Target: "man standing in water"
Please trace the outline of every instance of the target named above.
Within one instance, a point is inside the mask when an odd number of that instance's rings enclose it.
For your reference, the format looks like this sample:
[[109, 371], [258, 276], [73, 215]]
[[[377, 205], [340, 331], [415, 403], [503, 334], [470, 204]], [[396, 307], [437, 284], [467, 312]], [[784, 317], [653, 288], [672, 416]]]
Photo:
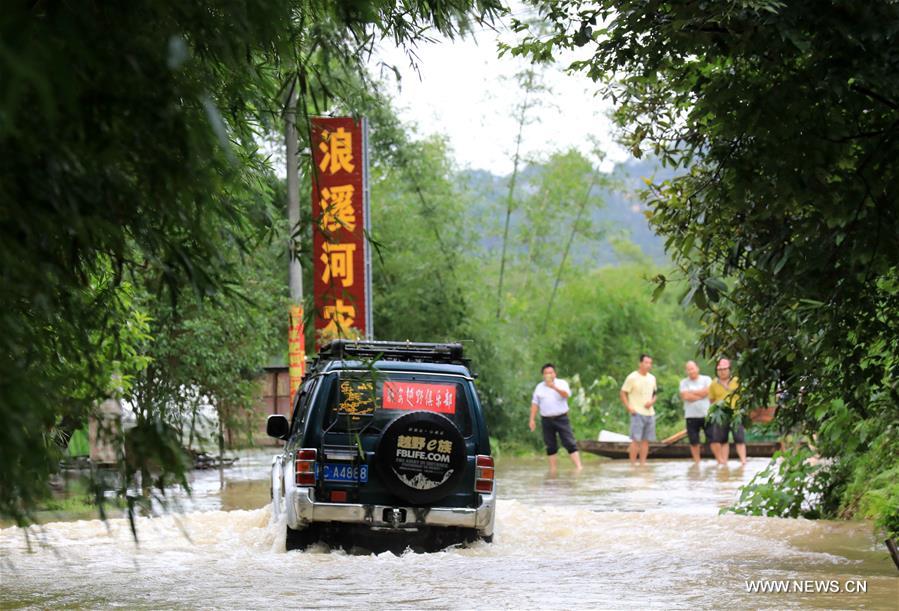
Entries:
[[655, 419], [654, 404], [656, 400], [657, 385], [655, 377], [650, 373], [652, 366], [652, 359], [649, 355], [641, 354], [638, 369], [627, 376], [621, 389], [620, 394], [621, 401], [630, 414], [630, 436], [632, 440], [629, 449], [629, 457], [631, 464], [636, 464], [637, 455], [639, 449], [640, 464], [645, 466], [649, 450], [649, 441], [655, 441]]
[[739, 383], [737, 378], [731, 376], [731, 363], [727, 358], [721, 358], [716, 367], [717, 378], [709, 387], [709, 398], [712, 403], [721, 403], [730, 420], [729, 427], [725, 425], [712, 425], [712, 441], [720, 443], [716, 457], [719, 464], [726, 465], [729, 455], [729, 433], [732, 433], [738, 456], [742, 465], [746, 465], [745, 431], [741, 420], [734, 415]]
[[[708, 396], [712, 378], [700, 374], [698, 365], [693, 361], [687, 361], [685, 368], [687, 377], [680, 382], [680, 396], [684, 403], [684, 409], [686, 424], [686, 428], [691, 448], [691, 453], [694, 463], [699, 464], [701, 455], [700, 431], [705, 432], [706, 440], [710, 442], [708, 429], [705, 424], [705, 419], [709, 409], [710, 403]], [[718, 444], [711, 444], [713, 454], [717, 457]]]
[[577, 471], [583, 470], [575, 439], [568, 416], [569, 407], [566, 400], [570, 395], [570, 387], [566, 381], [556, 377], [555, 366], [551, 363], [546, 363], [542, 369], [544, 380], [536, 386], [533, 394], [529, 422], [529, 427], [532, 432], [536, 429], [535, 419], [538, 409], [541, 416], [542, 433], [549, 461], [551, 474], [556, 474], [557, 468], [558, 436], [574, 464]]

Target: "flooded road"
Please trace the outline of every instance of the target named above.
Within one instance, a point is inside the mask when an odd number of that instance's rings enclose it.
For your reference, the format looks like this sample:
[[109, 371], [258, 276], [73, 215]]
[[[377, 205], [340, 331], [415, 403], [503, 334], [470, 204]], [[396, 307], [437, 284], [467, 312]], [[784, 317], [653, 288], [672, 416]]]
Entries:
[[[709, 463], [696, 468], [683, 461], [656, 461], [641, 469], [619, 462], [589, 461], [580, 476], [564, 469], [556, 479], [547, 477], [543, 460], [505, 459], [498, 461], [499, 500], [495, 542], [437, 553], [369, 556], [331, 552], [320, 546], [305, 552], [284, 553], [284, 526], [271, 523], [265, 474], [268, 458], [251, 454], [226, 472], [227, 488], [220, 494], [216, 472], [195, 474], [195, 497], [180, 504], [187, 513], [139, 519], [139, 545], [134, 543], [126, 520], [57, 522], [30, 529], [31, 550], [20, 528], [0, 529], [0, 607], [255, 608], [278, 607], [389, 608], [547, 607], [551, 608], [642, 607], [866, 608], [897, 609], [899, 577], [883, 546], [874, 541], [869, 524], [716, 515], [719, 509], [735, 500], [738, 487], [766, 465], [766, 459], [751, 460], [747, 468], [720, 469]], [[747, 581], [796, 580], [793, 591], [777, 593], [748, 592]]]

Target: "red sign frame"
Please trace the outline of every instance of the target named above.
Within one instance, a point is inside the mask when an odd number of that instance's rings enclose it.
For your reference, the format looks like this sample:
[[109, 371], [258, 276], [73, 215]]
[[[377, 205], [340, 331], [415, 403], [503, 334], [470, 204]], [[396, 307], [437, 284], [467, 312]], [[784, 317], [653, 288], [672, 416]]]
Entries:
[[335, 338], [369, 339], [371, 335], [370, 281], [371, 271], [367, 234], [369, 227], [367, 153], [367, 133], [365, 119], [357, 121], [349, 117], [330, 118], [316, 117], [311, 120], [312, 154], [313, 262], [316, 347]]

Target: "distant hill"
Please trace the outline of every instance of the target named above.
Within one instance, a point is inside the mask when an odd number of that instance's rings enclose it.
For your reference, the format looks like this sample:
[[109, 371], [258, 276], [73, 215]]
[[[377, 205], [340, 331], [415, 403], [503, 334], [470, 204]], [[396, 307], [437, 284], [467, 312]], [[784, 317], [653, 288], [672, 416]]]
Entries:
[[[630, 160], [616, 166], [612, 174], [616, 185], [615, 189], [597, 189], [594, 193], [603, 199], [605, 206], [595, 212], [592, 219], [595, 225], [605, 229], [605, 238], [595, 247], [574, 242], [573, 255], [576, 260], [592, 259], [599, 265], [620, 263], [623, 255], [613, 245], [617, 238], [625, 238], [637, 246], [644, 256], [658, 264], [666, 264], [669, 260], [664, 251], [664, 240], [653, 233], [644, 214], [646, 208], [638, 193], [645, 188], [644, 178], [660, 179], [672, 177], [673, 171], [664, 168], [655, 160]], [[498, 176], [483, 170], [470, 170], [462, 173], [474, 204], [472, 213], [486, 228], [479, 239], [484, 248], [491, 250], [500, 248], [502, 225], [504, 218], [508, 176]], [[517, 190], [526, 191], [534, 174], [526, 171], [519, 175]], [[511, 222], [514, 229], [521, 216], [513, 211]]]

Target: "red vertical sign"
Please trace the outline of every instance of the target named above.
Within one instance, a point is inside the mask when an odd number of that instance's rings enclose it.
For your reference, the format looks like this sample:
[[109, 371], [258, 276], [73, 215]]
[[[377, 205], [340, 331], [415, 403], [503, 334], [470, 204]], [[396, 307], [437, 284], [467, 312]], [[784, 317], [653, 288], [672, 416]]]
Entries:
[[305, 373], [305, 340], [303, 328], [303, 305], [291, 305], [289, 309], [289, 331], [288, 342], [289, 348], [288, 352], [290, 404], [293, 407], [293, 399]]
[[320, 345], [334, 338], [366, 338], [370, 336], [370, 268], [366, 232], [369, 224], [367, 200], [367, 161], [365, 125], [350, 118], [312, 118], [313, 163], [312, 174], [314, 296], [316, 343]]

